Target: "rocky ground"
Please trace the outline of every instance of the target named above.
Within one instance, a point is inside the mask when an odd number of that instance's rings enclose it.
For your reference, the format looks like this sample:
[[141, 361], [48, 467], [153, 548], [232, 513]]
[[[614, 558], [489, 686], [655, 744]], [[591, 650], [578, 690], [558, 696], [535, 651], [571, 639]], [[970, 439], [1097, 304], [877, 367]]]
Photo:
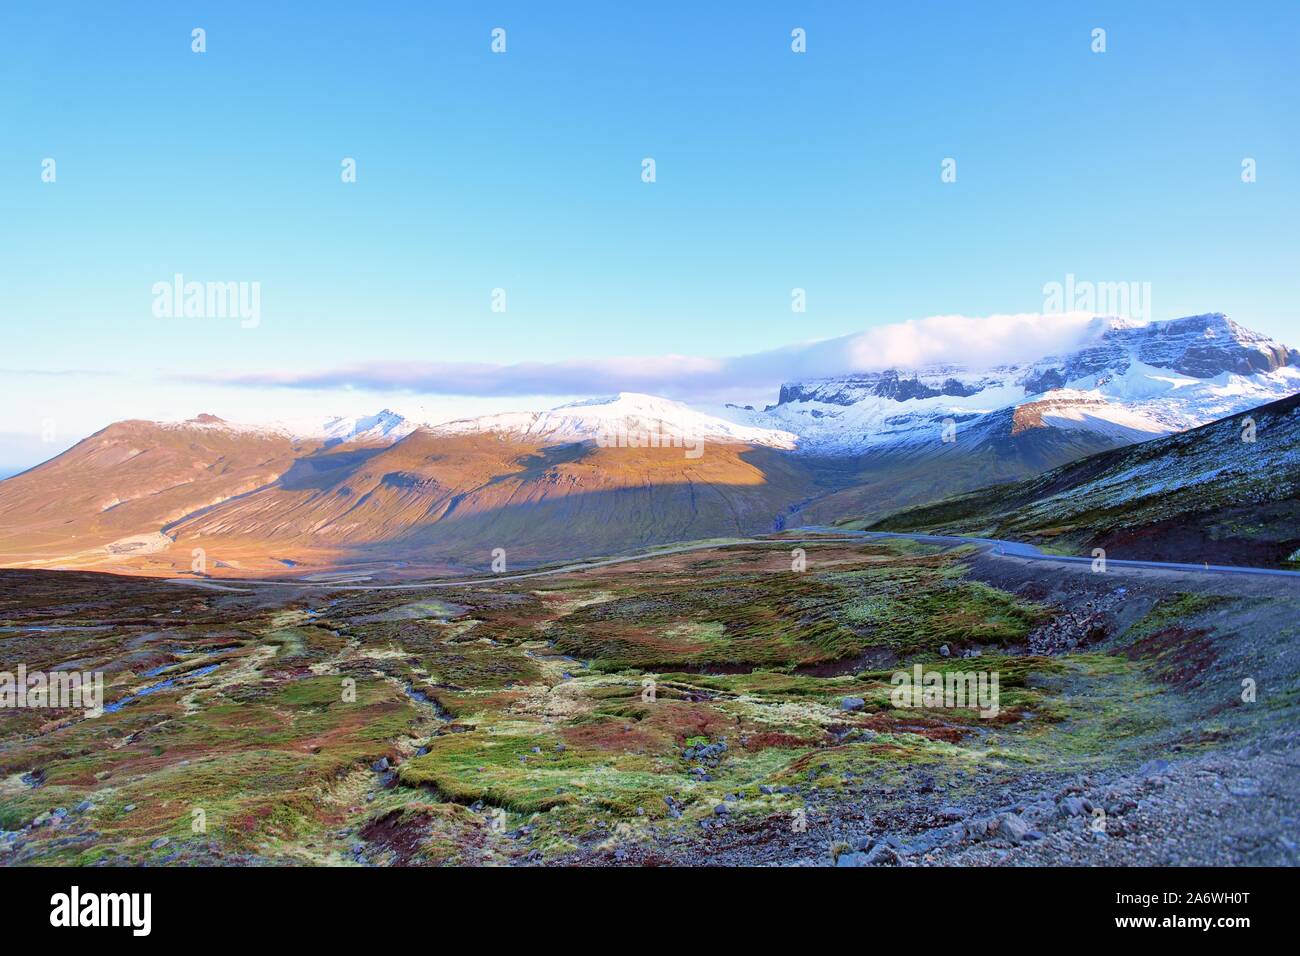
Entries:
[[[874, 799], [838, 802], [808, 812], [803, 832], [784, 816], [734, 824], [727, 818], [710, 821], [704, 833], [577, 857], [574, 862], [668, 865], [707, 861], [716, 865], [861, 866], [1175, 866], [1300, 865], [1300, 748], [1300, 734], [1285, 733], [1265, 747], [1258, 744], [1171, 762], [1157, 758], [1129, 771], [1081, 775], [1052, 781], [1028, 777], [1009, 787], [994, 785], [985, 798], [945, 800], [924, 778], [915, 782], [915, 799], [907, 806], [880, 811]], [[1013, 793], [1020, 798], [999, 804]]]

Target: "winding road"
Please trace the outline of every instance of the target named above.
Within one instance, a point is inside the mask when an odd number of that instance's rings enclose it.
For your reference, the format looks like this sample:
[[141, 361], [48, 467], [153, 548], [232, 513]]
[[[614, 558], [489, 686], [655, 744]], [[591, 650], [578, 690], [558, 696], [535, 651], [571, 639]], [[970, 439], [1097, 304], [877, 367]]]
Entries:
[[[857, 535], [870, 537], [903, 538], [924, 543], [947, 543], [955, 546], [975, 545], [984, 547], [994, 554], [1021, 558], [1033, 561], [1045, 561], [1059, 563], [1091, 565], [1094, 559], [1090, 557], [1078, 557], [1044, 553], [1036, 546], [1021, 542], [963, 536], [884, 532], [852, 532]], [[1276, 576], [1300, 580], [1300, 571], [1242, 566], [1162, 562], [1106, 557], [1106, 565], [1111, 566], [1209, 574], [1240, 574]], [[847, 534], [843, 529], [809, 527], [797, 530]]]
[[[389, 584], [307, 581], [295, 579], [208, 579], [170, 578], [168, 582], [225, 591], [240, 591], [247, 587], [284, 587], [338, 591], [420, 590], [487, 585], [578, 572], [676, 554], [758, 544], [791, 546], [805, 539], [794, 537], [750, 537], [684, 545], [614, 557], [582, 561], [526, 572], [489, 575], [466, 579], [444, 580], [440, 579]], [[818, 535], [807, 540], [829, 543], [894, 538], [955, 547], [973, 545], [993, 555], [1059, 564], [1092, 565], [1094, 558], [1044, 554], [1037, 546], [1021, 542], [965, 536], [913, 533], [856, 531], [824, 526], [810, 526], [786, 531]], [[1300, 572], [1279, 569], [1106, 558], [1106, 566], [1212, 575], [1241, 575], [1272, 576], [1295, 580], [1300, 579]]]

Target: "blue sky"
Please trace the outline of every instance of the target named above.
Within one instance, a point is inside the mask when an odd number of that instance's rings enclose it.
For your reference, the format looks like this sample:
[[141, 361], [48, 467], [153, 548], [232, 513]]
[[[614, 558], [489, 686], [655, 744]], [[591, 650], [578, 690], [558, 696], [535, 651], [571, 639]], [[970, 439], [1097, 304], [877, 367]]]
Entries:
[[[399, 399], [426, 402], [434, 415], [521, 406], [519, 396], [419, 396], [376, 387], [291, 389], [205, 383], [245, 373], [295, 373], [397, 361], [501, 363], [744, 355], [932, 315], [1038, 312], [1044, 284], [1073, 273], [1086, 280], [1151, 282], [1154, 319], [1217, 310], [1296, 345], [1300, 155], [1297, 139], [1299, 8], [1295, 3], [720, 3], [314, 4], [309, 15], [263, 3], [50, 3], [0, 11], [0, 250], [4, 336], [0, 467], [36, 453], [24, 445], [52, 417], [68, 442], [119, 417], [187, 417], [205, 409], [232, 418], [371, 410]], [[261, 322], [155, 318], [150, 288], [179, 272], [189, 280], [260, 282]], [[357, 159], [357, 183], [340, 182], [342, 158]], [[807, 30], [807, 54], [790, 51], [792, 28]], [[940, 183], [940, 162], [957, 159], [957, 182]], [[807, 312], [790, 312], [793, 287], [807, 289]], [[492, 28], [506, 29], [507, 53], [490, 52]], [[1241, 183], [1242, 158], [1256, 159], [1258, 182]], [[207, 53], [191, 52], [192, 28], [207, 30]], [[490, 311], [492, 289], [506, 289], [507, 312]], [[642, 158], [655, 158], [657, 182], [641, 182]], [[1090, 51], [1093, 28], [1106, 29], [1106, 53]], [[56, 159], [57, 182], [40, 181], [45, 157]]]

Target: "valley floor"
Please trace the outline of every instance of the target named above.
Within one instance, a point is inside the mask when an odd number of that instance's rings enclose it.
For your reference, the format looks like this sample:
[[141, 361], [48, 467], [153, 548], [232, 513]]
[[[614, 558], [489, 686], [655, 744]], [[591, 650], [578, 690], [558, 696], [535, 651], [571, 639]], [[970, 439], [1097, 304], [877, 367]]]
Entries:
[[[0, 864], [20, 864], [635, 865], [1296, 864], [1300, 792], [1296, 768], [1300, 587], [1294, 580], [1051, 563], [909, 539], [839, 541], [794, 538], [681, 552], [528, 579], [389, 591], [286, 587], [207, 589], [155, 580], [68, 572], [0, 571], [0, 671], [102, 671], [110, 711], [92, 719], [70, 710], [0, 710]], [[973, 707], [895, 707], [890, 678], [919, 664], [924, 672], [998, 675], [997, 715], [982, 717]]]

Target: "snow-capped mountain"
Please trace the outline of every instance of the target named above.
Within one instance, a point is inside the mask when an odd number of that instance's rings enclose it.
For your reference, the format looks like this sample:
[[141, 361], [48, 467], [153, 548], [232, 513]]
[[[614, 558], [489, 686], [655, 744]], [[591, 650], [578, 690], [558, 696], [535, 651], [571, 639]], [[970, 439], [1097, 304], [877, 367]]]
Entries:
[[206, 412], [186, 420], [153, 423], [164, 429], [249, 434], [281, 437], [303, 442], [322, 442], [328, 446], [349, 442], [372, 444], [387, 444], [406, 436], [422, 425], [387, 408], [373, 415], [332, 416], [322, 420], [275, 421], [263, 423], [232, 422]]
[[439, 435], [492, 434], [547, 443], [592, 442], [611, 446], [658, 447], [697, 441], [757, 445], [793, 451], [798, 437], [786, 431], [745, 425], [699, 411], [683, 403], [650, 395], [624, 392], [614, 396], [577, 401], [548, 410], [509, 412], [439, 423], [408, 417], [387, 408], [373, 415], [332, 416], [323, 420], [258, 423], [235, 423], [207, 413], [182, 421], [147, 423], [164, 429], [269, 436], [332, 447], [344, 443], [390, 445], [420, 429]]
[[1093, 432], [1127, 443], [1181, 431], [1300, 391], [1300, 354], [1217, 313], [1144, 324], [1118, 319], [1098, 320], [1083, 345], [1071, 353], [1024, 364], [974, 370], [953, 365], [888, 370], [782, 385], [777, 403], [759, 411], [731, 409], [737, 420], [757, 427], [789, 431], [799, 436], [799, 451], [825, 455], [855, 454], [898, 443], [933, 442], [948, 422], [961, 428], [999, 409], [1024, 409], [1022, 427], [1045, 425]]
[[698, 441], [761, 445], [775, 448], [794, 449], [798, 436], [780, 429], [741, 424], [695, 410], [683, 403], [640, 393], [622, 392], [615, 396], [574, 402], [547, 411], [506, 413], [450, 422], [430, 427], [434, 433], [451, 434], [494, 432], [514, 437], [552, 441], [595, 441], [601, 444], [620, 445], [635, 441], [645, 448], [670, 441]]
[[1097, 319], [1077, 349], [1027, 363], [976, 369], [949, 364], [910, 369], [895, 368], [781, 385], [777, 402], [762, 409], [728, 406], [715, 415], [669, 399], [631, 392], [570, 403], [545, 411], [509, 412], [447, 422], [419, 421], [386, 408], [374, 415], [335, 417], [307, 424], [235, 425], [205, 414], [180, 425], [220, 430], [257, 431], [324, 443], [391, 444], [422, 428], [441, 435], [493, 433], [517, 439], [555, 443], [591, 441], [605, 445], [654, 447], [698, 441], [761, 446], [817, 456], [842, 456], [933, 444], [947, 428], [965, 432], [993, 413], [1009, 414], [1010, 436], [1043, 427], [1086, 435], [1092, 450], [1151, 439], [1190, 428], [1300, 392], [1300, 352], [1245, 328], [1218, 312], [1162, 322], [1138, 323], [1123, 319]]
[[617, 552], [664, 543], [882, 516], [900, 508], [1013, 481], [1300, 393], [1298, 353], [1215, 314], [1146, 325], [1099, 321], [1086, 342], [1064, 355], [986, 369], [945, 366], [877, 371], [784, 385], [776, 405], [710, 414], [683, 403], [633, 392], [553, 408], [433, 424], [385, 410], [373, 415], [325, 418], [303, 424], [239, 425], [206, 414], [174, 424], [131, 420], [111, 424], [41, 465], [0, 482], [0, 566], [127, 569], [160, 574], [187, 573], [195, 547], [216, 556], [230, 573], [274, 573], [293, 566], [331, 567], [377, 561], [468, 567], [506, 540], [514, 560], [541, 561]]
[[330, 444], [350, 441], [375, 442], [392, 441], [401, 438], [415, 430], [420, 425], [389, 409], [384, 409], [376, 414], [365, 416], [336, 417], [328, 419], [318, 428], [302, 433], [302, 437], [322, 437]]

